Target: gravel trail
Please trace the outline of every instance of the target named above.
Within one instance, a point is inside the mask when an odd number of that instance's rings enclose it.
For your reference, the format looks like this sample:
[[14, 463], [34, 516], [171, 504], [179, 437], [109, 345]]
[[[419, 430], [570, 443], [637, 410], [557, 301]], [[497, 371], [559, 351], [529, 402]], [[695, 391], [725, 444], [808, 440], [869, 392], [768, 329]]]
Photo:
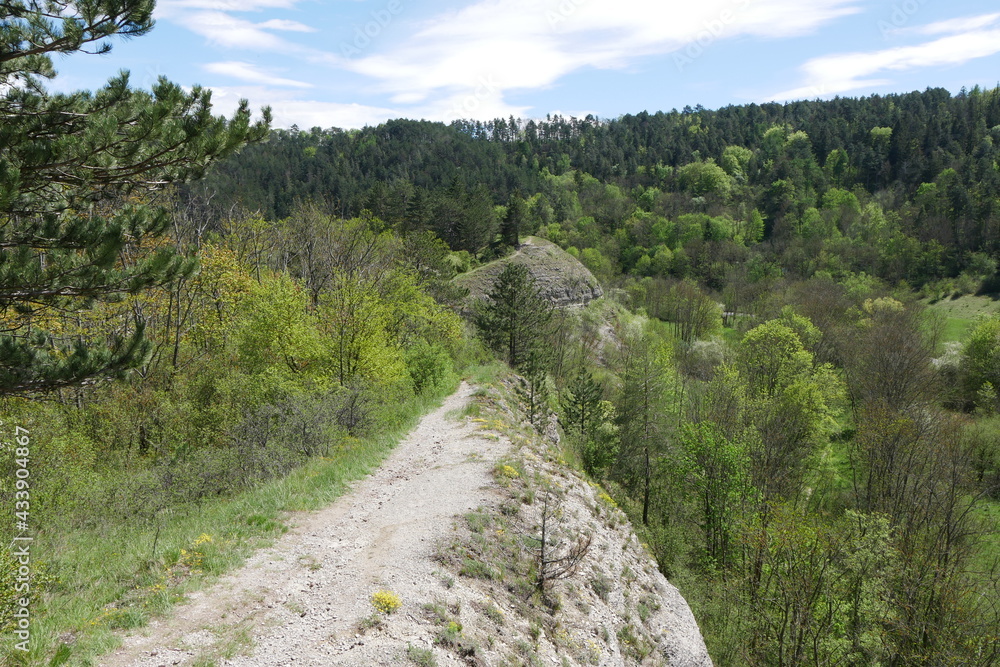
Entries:
[[[443, 583], [433, 556], [435, 542], [448, 532], [453, 517], [488, 503], [497, 496], [490, 472], [495, 460], [508, 449], [508, 442], [485, 436], [476, 425], [456, 416], [470, 400], [474, 389], [463, 382], [458, 391], [431, 413], [398, 445], [381, 467], [328, 508], [299, 516], [295, 526], [272, 546], [253, 555], [244, 566], [207, 589], [194, 594], [167, 618], [152, 623], [140, 633], [126, 638], [121, 648], [101, 661], [109, 667], [187, 665], [212, 659], [219, 665], [246, 666], [321, 665], [398, 665], [408, 643], [427, 645], [419, 621], [420, 607]], [[383, 631], [361, 635], [357, 629], [359, 620], [372, 614], [371, 594], [380, 589], [392, 590], [404, 603]]]

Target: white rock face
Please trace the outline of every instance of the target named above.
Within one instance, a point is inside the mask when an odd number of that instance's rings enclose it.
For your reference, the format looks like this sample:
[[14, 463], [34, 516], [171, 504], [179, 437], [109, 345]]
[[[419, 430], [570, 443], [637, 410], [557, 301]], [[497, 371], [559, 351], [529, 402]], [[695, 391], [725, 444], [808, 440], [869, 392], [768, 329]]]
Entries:
[[699, 628], [688, 604], [677, 589], [664, 578], [660, 575], [663, 586], [660, 590], [663, 607], [657, 620], [661, 633], [661, 650], [667, 659], [667, 664], [679, 667], [710, 667], [712, 663]]
[[540, 238], [527, 237], [514, 255], [477, 269], [456, 279], [458, 284], [470, 289], [469, 300], [474, 301], [484, 297], [507, 263], [518, 263], [526, 266], [539, 287], [544, 298], [560, 308], [584, 305], [604, 295], [603, 288], [591, 272], [578, 260], [555, 244]]
[[[558, 450], [527, 427], [511, 430], [509, 425], [520, 421], [520, 410], [513, 405], [512, 392], [493, 392], [483, 402], [487, 417], [481, 424], [513, 443], [505, 461], [522, 472], [513, 478], [496, 475], [503, 488], [490, 515], [498, 522], [485, 526], [480, 533], [461, 525], [451, 550], [480, 561], [504, 564], [503, 547], [482, 547], [481, 534], [493, 531], [499, 535], [489, 544], [505, 541], [499, 533], [537, 537], [547, 501], [556, 505], [548, 524], [557, 558], [583, 536], [589, 536], [590, 547], [574, 573], [552, 583], [549, 595], [559, 603], [556, 612], [547, 609], [534, 598], [526, 605], [516, 583], [463, 579], [460, 584], [513, 611], [507, 614], [502, 636], [495, 638], [484, 664], [510, 663], [510, 657], [532, 658], [524, 653], [524, 641], [543, 631], [530, 642], [534, 655], [544, 664], [586, 664], [606, 666], [655, 665], [710, 667], [712, 662], [694, 616], [680, 592], [660, 573], [645, 546], [640, 544], [628, 520], [600, 487], [589, 483], [558, 458]], [[465, 627], [491, 626], [488, 619], [469, 614]], [[517, 567], [507, 567], [507, 579], [517, 577]], [[521, 558], [535, 558], [529, 549], [518, 552]], [[507, 551], [507, 564], [515, 552]]]

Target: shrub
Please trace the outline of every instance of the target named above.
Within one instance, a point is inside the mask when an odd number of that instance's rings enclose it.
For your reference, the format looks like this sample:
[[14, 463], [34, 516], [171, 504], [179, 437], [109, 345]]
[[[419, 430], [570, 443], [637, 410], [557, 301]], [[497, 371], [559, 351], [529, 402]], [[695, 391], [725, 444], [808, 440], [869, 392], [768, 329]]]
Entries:
[[96, 460], [96, 449], [92, 440], [76, 432], [57, 435], [41, 447], [36, 447], [35, 459], [37, 468], [44, 476], [32, 501], [33, 509], [44, 509], [46, 514], [57, 514], [75, 510], [88, 485], [92, 483], [90, 473]]
[[595, 571], [595, 575], [589, 582], [591, 587], [601, 600], [605, 602], [609, 601], [610, 594], [613, 589], [613, 583], [603, 572]]
[[446, 350], [438, 344], [431, 344], [424, 340], [420, 340], [417, 344], [406, 351], [405, 358], [414, 389], [418, 393], [427, 388], [433, 388], [441, 385], [452, 371], [452, 361]]
[[489, 580], [496, 580], [501, 578], [500, 574], [494, 568], [487, 564], [471, 558], [465, 558], [463, 562], [459, 573], [464, 576]]
[[436, 667], [437, 664], [430, 649], [421, 648], [408, 644], [407, 647], [407, 657], [414, 663], [422, 667]]
[[372, 595], [371, 604], [377, 611], [387, 615], [393, 613], [401, 606], [402, 602], [398, 595], [388, 590], [379, 590]]
[[505, 617], [503, 611], [491, 602], [483, 611], [484, 615], [498, 625], [502, 627], [505, 623]]
[[497, 464], [494, 469], [494, 475], [498, 483], [505, 488], [509, 486], [513, 480], [519, 478], [520, 474], [516, 469], [509, 465], [503, 464]]
[[449, 621], [447, 625], [442, 629], [438, 636], [436, 642], [444, 646], [454, 647], [459, 645], [462, 637], [462, 625], [454, 621]]
[[273, 404], [266, 404], [249, 414], [231, 432], [231, 446], [236, 459], [233, 464], [241, 483], [248, 484], [269, 479], [286, 473], [312, 456], [327, 455], [331, 447], [344, 433], [365, 430], [370, 420], [370, 409], [362, 391], [346, 388], [318, 396], [292, 396]]

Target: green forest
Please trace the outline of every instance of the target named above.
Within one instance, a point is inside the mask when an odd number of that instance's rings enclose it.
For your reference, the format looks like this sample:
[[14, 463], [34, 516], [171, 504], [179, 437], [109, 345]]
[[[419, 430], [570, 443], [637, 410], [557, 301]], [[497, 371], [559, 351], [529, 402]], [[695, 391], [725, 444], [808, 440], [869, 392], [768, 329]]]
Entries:
[[[505, 271], [472, 319], [485, 343], [525, 377], [524, 401], [541, 427], [549, 410], [558, 414], [570, 456], [625, 507], [668, 576], [679, 585], [694, 609], [714, 659], [719, 665], [990, 665], [1000, 661], [997, 530], [1000, 459], [996, 357], [1000, 335], [994, 304], [997, 270], [1000, 91], [975, 89], [954, 95], [940, 89], [893, 96], [638, 114], [612, 120], [559, 118], [442, 124], [401, 120], [362, 130], [277, 131], [180, 194], [186, 214], [209, 230], [220, 220], [249, 215], [293, 220], [305, 206], [376, 220], [405, 238], [429, 233], [447, 244], [457, 272], [502, 257], [529, 233], [553, 241], [584, 263], [603, 283], [609, 297], [582, 310], [554, 312], [533, 295], [530, 276]], [[460, 304], [461, 295], [436, 288], [439, 303]]]
[[[0, 525], [5, 541], [31, 536], [30, 577], [14, 549], [0, 552], [2, 653], [6, 664], [97, 664], [120, 630], [139, 627], [282, 531], [281, 512], [321, 506], [378, 463], [399, 435], [464, 376], [496, 374], [495, 358], [518, 372], [526, 413], [541, 429], [557, 414], [567, 460], [605, 487], [629, 516], [661, 567], [689, 601], [717, 665], [999, 665], [1000, 657], [1000, 278], [1000, 89], [941, 90], [862, 98], [644, 113], [610, 118], [436, 122], [399, 120], [360, 130], [270, 128], [270, 115], [242, 105], [229, 119], [212, 115], [209, 91], [160, 81], [149, 92], [133, 88], [125, 73], [93, 93], [48, 94], [52, 57], [150, 30], [153, 2], [94, 1], [42, 17], [26, 2], [5, 3], [1, 25], [0, 226], [0, 504], [12, 517]], [[508, 265], [482, 302], [470, 305], [454, 277], [509, 255], [529, 235], [555, 242], [594, 273], [608, 296], [585, 307], [556, 310], [541, 297], [529, 271]], [[31, 646], [19, 646], [20, 610], [31, 607]]]

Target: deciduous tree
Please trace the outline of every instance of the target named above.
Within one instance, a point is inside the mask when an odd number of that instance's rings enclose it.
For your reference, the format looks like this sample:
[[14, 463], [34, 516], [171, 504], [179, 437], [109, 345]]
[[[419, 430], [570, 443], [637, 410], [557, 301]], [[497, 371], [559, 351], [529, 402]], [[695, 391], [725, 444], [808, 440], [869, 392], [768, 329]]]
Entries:
[[620, 374], [617, 408], [620, 441], [619, 464], [616, 473], [629, 489], [639, 494], [642, 500], [642, 521], [648, 525], [655, 469], [659, 458], [666, 449], [671, 404], [668, 393], [671, 387], [671, 354], [667, 344], [648, 331], [629, 331], [622, 334], [618, 354]]
[[745, 397], [747, 421], [760, 433], [759, 445], [752, 449], [754, 484], [763, 491], [766, 498], [790, 498], [799, 492], [804, 474], [817, 450], [824, 427], [834, 413], [835, 405], [842, 393], [841, 383], [828, 365], [813, 367], [813, 356], [804, 348], [798, 335], [780, 320], [771, 320], [747, 332], [737, 351], [736, 374], [730, 375], [728, 381], [746, 385], [732, 393]]

